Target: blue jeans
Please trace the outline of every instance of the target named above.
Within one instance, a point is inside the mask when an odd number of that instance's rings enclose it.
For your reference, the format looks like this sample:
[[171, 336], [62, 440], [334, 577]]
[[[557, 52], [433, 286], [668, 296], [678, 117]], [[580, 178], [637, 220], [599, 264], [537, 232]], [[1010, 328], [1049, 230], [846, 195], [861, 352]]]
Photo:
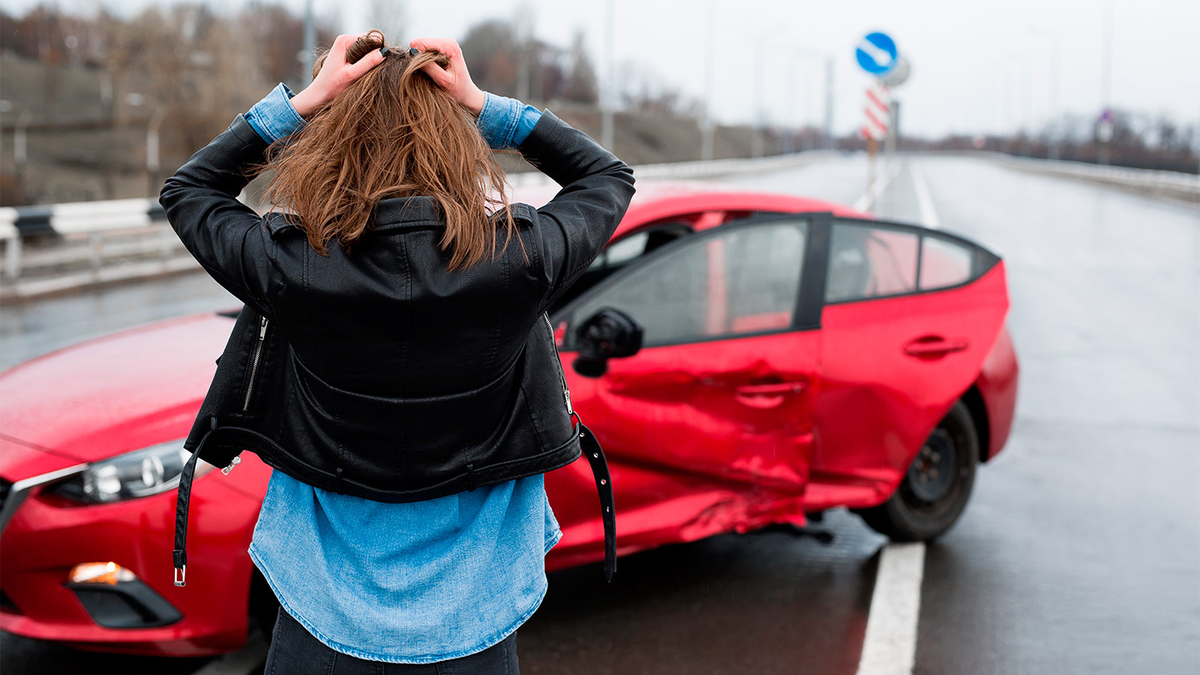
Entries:
[[428, 664], [400, 664], [360, 659], [334, 650], [318, 640], [284, 610], [280, 608], [264, 670], [264, 675], [303, 675], [308, 674], [333, 675], [519, 675], [515, 632], [497, 644], [482, 651], [462, 657]]

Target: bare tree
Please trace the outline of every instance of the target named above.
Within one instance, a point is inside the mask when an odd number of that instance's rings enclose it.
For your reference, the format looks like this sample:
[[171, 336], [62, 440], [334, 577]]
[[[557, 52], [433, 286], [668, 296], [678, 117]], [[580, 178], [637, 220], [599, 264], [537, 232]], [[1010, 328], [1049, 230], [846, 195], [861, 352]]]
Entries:
[[598, 82], [596, 73], [586, 50], [584, 31], [578, 30], [574, 37], [571, 52], [571, 66], [570, 71], [563, 95], [567, 100], [595, 105], [598, 101]]
[[473, 25], [460, 43], [465, 61], [470, 64], [473, 78], [482, 89], [506, 96], [516, 96], [518, 73], [518, 40], [512, 25], [507, 21], [492, 20]]

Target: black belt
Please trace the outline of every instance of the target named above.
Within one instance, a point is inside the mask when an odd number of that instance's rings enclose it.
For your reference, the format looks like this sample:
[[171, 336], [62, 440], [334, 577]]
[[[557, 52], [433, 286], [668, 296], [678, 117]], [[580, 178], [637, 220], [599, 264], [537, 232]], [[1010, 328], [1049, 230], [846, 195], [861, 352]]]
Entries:
[[[595, 436], [576, 414], [572, 413], [578, 423], [576, 430], [579, 436], [582, 453], [586, 456], [594, 477], [600, 501], [605, 538], [604, 573], [609, 584], [616, 570], [616, 535], [615, 510], [611, 480], [605, 456]], [[203, 436], [181, 472], [178, 487], [173, 558], [175, 571], [174, 582], [176, 586], [185, 586], [187, 560], [186, 545], [190, 498], [196, 464], [207, 441], [217, 426], [217, 420], [215, 416], [210, 419], [210, 428]]]
[[581, 440], [581, 448], [589, 463], [595, 480], [602, 510], [602, 518], [605, 536], [605, 551], [604, 572], [607, 580], [610, 584], [616, 569], [616, 535], [615, 512], [611, 480], [605, 456], [594, 434], [582, 422], [578, 415], [573, 413], [578, 423], [579, 436]]
[[185, 586], [187, 561], [186, 544], [191, 489], [194, 476], [195, 466], [207, 441], [217, 427], [217, 419], [214, 415], [210, 420], [210, 428], [204, 435], [181, 471], [177, 492], [176, 516], [173, 557], [174, 561], [174, 586]]

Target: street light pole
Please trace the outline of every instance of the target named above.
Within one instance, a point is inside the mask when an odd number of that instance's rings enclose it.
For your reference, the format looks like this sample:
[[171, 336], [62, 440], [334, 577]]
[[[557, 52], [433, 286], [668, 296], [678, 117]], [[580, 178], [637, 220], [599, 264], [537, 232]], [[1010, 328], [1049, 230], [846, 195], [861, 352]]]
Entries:
[[786, 155], [796, 151], [796, 138], [801, 127], [802, 119], [798, 105], [800, 84], [799, 62], [795, 61], [788, 64], [790, 83], [785, 92], [784, 119], [784, 146], [783, 151]]
[[614, 127], [613, 110], [615, 81], [614, 62], [614, 32], [615, 28], [614, 15], [614, 0], [606, 0], [605, 15], [605, 37], [606, 81], [601, 101], [602, 117], [602, 125], [601, 144], [610, 151], [614, 151]]
[[27, 162], [27, 128], [33, 116], [26, 107], [19, 113], [14, 131], [14, 163], [16, 170], [17, 182], [24, 188], [25, 171]]
[[832, 56], [826, 55], [825, 60], [825, 116], [824, 120], [825, 134], [825, 145], [826, 149], [832, 149], [835, 143], [833, 132], [834, 102], [834, 62]]
[[306, 0], [306, 4], [303, 29], [304, 41], [303, 62], [304, 70], [302, 77], [304, 83], [311, 83], [312, 79], [312, 71], [315, 57], [316, 39], [316, 34], [314, 12], [313, 4], [315, 0]]
[[146, 167], [148, 179], [148, 196], [152, 197], [159, 192], [160, 187], [157, 182], [157, 177], [160, 165], [160, 128], [165, 116], [163, 105], [157, 105], [147, 128], [146, 153]]
[[1030, 117], [1031, 69], [1028, 61], [1022, 58], [1020, 85], [1021, 89], [1019, 101], [1019, 129], [1020, 143], [1018, 154], [1028, 155], [1030, 144], [1029, 138], [1030, 130]]
[[[1102, 42], [1101, 83], [1102, 89], [1101, 93], [1103, 112], [1109, 114], [1111, 103], [1112, 18], [1112, 0], [1106, 0], [1104, 8]], [[1099, 164], [1104, 165], [1110, 164], [1110, 147], [1111, 133], [1106, 134], [1100, 134], [1100, 146], [1097, 159]], [[1107, 118], [1104, 123], [1112, 124]]]
[[825, 74], [824, 95], [824, 131], [825, 139], [822, 147], [833, 148], [833, 101], [834, 81], [833, 58], [829, 55], [818, 51], [801, 48], [796, 48], [793, 53], [798, 62], [804, 59], [819, 59], [823, 62]]
[[1058, 160], [1060, 156], [1061, 133], [1058, 131], [1056, 119], [1059, 115], [1059, 98], [1061, 43], [1056, 36], [1051, 36], [1053, 47], [1051, 62], [1051, 77], [1049, 85], [1049, 98], [1048, 102], [1050, 109], [1048, 117], [1051, 119], [1050, 140], [1048, 151], [1048, 158], [1052, 160]]
[[1005, 123], [1007, 138], [1007, 154], [1015, 154], [1015, 139], [1018, 126], [1014, 102], [1015, 78], [1011, 68], [1005, 70], [1004, 76], [1003, 103]]
[[529, 101], [532, 84], [532, 75], [531, 52], [530, 48], [532, 33], [532, 11], [528, 4], [520, 4], [517, 9], [514, 22], [517, 34], [518, 63], [517, 100], [524, 101]]
[[715, 0], [707, 0], [705, 10], [705, 28], [704, 47], [703, 51], [705, 56], [705, 90], [704, 113], [702, 124], [702, 138], [701, 159], [708, 162], [714, 158], [714, 124], [712, 111], [714, 103], [714, 71], [715, 67], [714, 54], [715, 50], [714, 37], [715, 28], [714, 24]]
[[765, 53], [764, 41], [760, 40], [756, 46], [755, 89], [755, 121], [752, 139], [751, 156], [757, 158], [763, 156], [763, 127], [765, 123], [764, 81]]

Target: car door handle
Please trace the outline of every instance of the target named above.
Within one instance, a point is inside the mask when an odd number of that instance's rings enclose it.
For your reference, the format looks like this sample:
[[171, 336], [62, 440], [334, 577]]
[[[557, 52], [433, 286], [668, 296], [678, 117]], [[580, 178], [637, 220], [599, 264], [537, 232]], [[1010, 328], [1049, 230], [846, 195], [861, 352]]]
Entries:
[[804, 392], [807, 383], [800, 381], [789, 382], [762, 384], [743, 385], [736, 388], [736, 393], [740, 396], [752, 397], [775, 396], [786, 394], [792, 394]]
[[789, 395], [799, 394], [806, 389], [807, 385], [804, 381], [790, 381], [786, 382], [778, 382], [742, 385], [735, 388], [735, 399], [744, 406], [757, 409], [769, 409], [782, 406]]
[[943, 356], [947, 354], [962, 351], [968, 348], [969, 344], [966, 340], [961, 339], [949, 340], [939, 337], [921, 337], [910, 342], [903, 348], [906, 354], [920, 358], [934, 358]]

